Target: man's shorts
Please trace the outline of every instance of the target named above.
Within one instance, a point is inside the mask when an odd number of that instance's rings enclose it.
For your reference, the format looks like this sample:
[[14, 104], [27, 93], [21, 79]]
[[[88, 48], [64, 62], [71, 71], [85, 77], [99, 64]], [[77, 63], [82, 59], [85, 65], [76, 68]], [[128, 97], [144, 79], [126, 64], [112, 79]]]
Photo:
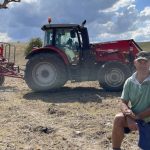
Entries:
[[137, 120], [138, 125], [139, 129], [139, 144], [138, 142], [139, 147], [143, 149], [144, 150], [150, 150], [150, 123], [146, 123], [142, 120]]

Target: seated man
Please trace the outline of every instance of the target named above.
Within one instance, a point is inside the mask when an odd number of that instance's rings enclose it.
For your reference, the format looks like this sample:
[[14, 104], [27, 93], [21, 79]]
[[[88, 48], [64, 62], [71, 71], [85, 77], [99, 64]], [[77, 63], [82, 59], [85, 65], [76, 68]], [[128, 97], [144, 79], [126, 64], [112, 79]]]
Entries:
[[[143, 123], [150, 128], [150, 69], [150, 52], [142, 51], [137, 55], [137, 57], [134, 61], [134, 66], [135, 64], [136, 71], [131, 77], [126, 80], [121, 97], [121, 112], [116, 115], [114, 120], [112, 134], [112, 146], [113, 150], [120, 150], [121, 144], [123, 140], [124, 136], [124, 133], [128, 133], [139, 129], [140, 134], [140, 138], [139, 145], [142, 149], [146, 150], [150, 150], [149, 144], [146, 148], [142, 146], [146, 144], [141, 142], [149, 142], [150, 140], [150, 139], [141, 140], [143, 135], [143, 134], [140, 132], [144, 130], [141, 127], [141, 122]], [[129, 101], [131, 104], [131, 109], [129, 106]], [[150, 138], [150, 136], [147, 136], [147, 138]], [[150, 134], [148, 130], [148, 134]]]
[[65, 48], [65, 52], [70, 62], [73, 62], [76, 56], [73, 50], [69, 49], [70, 48]]
[[78, 60], [78, 55], [77, 57], [76, 53], [77, 55], [76, 50], [74, 46], [74, 45], [73, 41], [70, 37], [66, 44], [66, 48], [65, 46], [64, 50], [68, 58], [71, 63], [76, 63]]

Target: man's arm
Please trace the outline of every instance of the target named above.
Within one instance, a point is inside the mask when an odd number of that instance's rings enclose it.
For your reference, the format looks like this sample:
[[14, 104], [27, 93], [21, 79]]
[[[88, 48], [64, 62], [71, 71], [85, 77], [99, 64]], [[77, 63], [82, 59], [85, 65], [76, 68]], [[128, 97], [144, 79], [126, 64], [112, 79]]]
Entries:
[[122, 100], [121, 102], [121, 106], [120, 107], [123, 114], [124, 114], [129, 110], [130, 110], [128, 106], [128, 101], [126, 101]]
[[150, 117], [150, 108], [146, 109], [146, 110], [142, 112], [137, 115], [136, 114], [136, 119], [143, 119], [147, 117]]

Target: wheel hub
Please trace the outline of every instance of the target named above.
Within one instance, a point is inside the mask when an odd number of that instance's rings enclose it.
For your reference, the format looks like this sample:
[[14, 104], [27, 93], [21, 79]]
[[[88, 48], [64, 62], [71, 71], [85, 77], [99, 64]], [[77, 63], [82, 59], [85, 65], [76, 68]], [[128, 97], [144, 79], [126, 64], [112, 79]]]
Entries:
[[105, 75], [105, 80], [109, 86], [110, 85], [112, 87], [117, 87], [121, 85], [122, 85], [122, 84], [124, 80], [124, 73], [120, 70], [116, 68], [113, 69], [112, 68], [110, 72], [109, 70], [106, 76]]
[[43, 63], [39, 64], [34, 68], [33, 75], [34, 82], [37, 82], [35, 83], [41, 86], [48, 86], [54, 83], [56, 78], [56, 74], [57, 76], [55, 69], [53, 65], [48, 63]]
[[41, 74], [44, 78], [47, 78], [49, 76], [49, 72], [47, 70], [43, 70]]

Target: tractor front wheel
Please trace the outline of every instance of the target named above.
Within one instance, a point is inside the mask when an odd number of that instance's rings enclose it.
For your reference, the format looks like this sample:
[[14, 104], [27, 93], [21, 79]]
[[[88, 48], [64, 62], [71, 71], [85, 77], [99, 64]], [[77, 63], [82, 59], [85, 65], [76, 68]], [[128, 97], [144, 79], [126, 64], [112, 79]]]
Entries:
[[30, 88], [35, 91], [45, 91], [47, 90], [59, 88], [64, 85], [67, 80], [67, 76], [65, 64], [55, 55], [53, 55], [46, 53], [42, 53], [44, 54], [38, 54], [34, 56], [27, 62], [25, 72], [25, 80], [27, 84], [29, 87]]
[[0, 86], [2, 86], [5, 80], [5, 77], [4, 76], [0, 76]]

